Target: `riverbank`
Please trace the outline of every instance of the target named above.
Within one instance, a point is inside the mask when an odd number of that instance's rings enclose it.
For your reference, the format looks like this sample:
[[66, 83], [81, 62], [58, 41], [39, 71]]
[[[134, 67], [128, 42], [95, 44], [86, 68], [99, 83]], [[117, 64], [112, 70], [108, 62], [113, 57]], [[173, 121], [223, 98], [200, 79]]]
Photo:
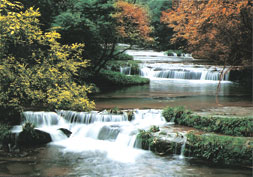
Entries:
[[182, 107], [168, 107], [163, 110], [163, 115], [168, 122], [178, 125], [181, 125], [195, 128], [200, 130], [191, 129], [183, 133], [170, 134], [163, 128], [161, 131], [159, 127], [151, 128], [148, 130], [140, 130], [137, 136], [141, 148], [150, 150], [159, 155], [165, 155], [178, 154], [183, 157], [193, 157], [207, 160], [213, 163], [224, 165], [241, 166], [249, 168], [253, 168], [252, 164], [253, 140], [253, 116], [241, 117], [229, 117], [227, 114], [226, 117], [219, 115], [220, 116], [209, 115], [201, 116], [196, 113], [186, 110]]

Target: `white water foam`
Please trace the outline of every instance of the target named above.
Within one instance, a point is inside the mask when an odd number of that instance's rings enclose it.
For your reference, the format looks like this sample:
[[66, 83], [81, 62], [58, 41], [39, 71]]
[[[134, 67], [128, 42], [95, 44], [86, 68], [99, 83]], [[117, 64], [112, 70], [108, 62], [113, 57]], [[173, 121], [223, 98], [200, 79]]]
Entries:
[[[25, 121], [30, 121], [35, 124], [37, 129], [47, 132], [51, 135], [53, 142], [50, 144], [55, 145], [62, 146], [64, 152], [73, 152], [80, 153], [90, 151], [98, 151], [104, 153], [106, 153], [108, 158], [122, 162], [134, 162], [139, 155], [145, 153], [145, 151], [134, 148], [137, 134], [139, 129], [148, 129], [153, 125], [162, 125], [166, 123], [161, 114], [161, 110], [134, 110], [134, 119], [130, 123], [125, 112], [123, 115], [117, 115], [109, 114], [105, 111], [101, 112], [92, 112], [88, 113], [86, 112], [64, 111], [57, 111], [58, 114], [50, 112], [24, 112]], [[70, 130], [72, 133], [69, 139], [59, 128], [64, 128]], [[55, 121], [46, 121], [46, 119], [51, 120]]]
[[224, 81], [228, 81], [229, 79], [229, 72], [227, 72], [227, 68], [223, 71], [222, 71], [223, 69], [219, 67], [211, 67], [200, 65], [188, 65], [178, 64], [158, 63], [152, 64], [148, 63], [150, 64], [143, 64], [139, 67], [141, 67], [140, 72], [141, 76], [149, 78], [163, 78], [174, 79], [195, 80], [204, 81], [209, 80], [214, 81], [218, 81], [220, 80], [221, 72], [225, 73], [224, 74], [224, 77], [221, 79]]

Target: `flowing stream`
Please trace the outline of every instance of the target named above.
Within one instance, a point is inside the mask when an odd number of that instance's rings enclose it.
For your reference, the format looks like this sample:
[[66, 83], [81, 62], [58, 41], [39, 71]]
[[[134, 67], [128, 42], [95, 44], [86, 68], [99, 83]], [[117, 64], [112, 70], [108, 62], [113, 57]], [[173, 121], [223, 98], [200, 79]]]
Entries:
[[[150, 50], [128, 50], [127, 53], [133, 56], [135, 60], [141, 61], [139, 75], [150, 79], [150, 85], [135, 86], [118, 89], [114, 89], [110, 88], [106, 91], [95, 96], [94, 99], [96, 103], [97, 109], [100, 109], [116, 107], [125, 109], [132, 108], [156, 108], [161, 109], [167, 106], [179, 106], [183, 105], [188, 108], [197, 111], [209, 108], [216, 108], [220, 106], [241, 106], [252, 107], [253, 103], [252, 94], [252, 89], [231, 81], [230, 80], [230, 73], [227, 68], [226, 68], [204, 64], [203, 60], [197, 60], [186, 54], [181, 57], [173, 56], [168, 56], [163, 52], [157, 52]], [[223, 76], [219, 93], [218, 94], [218, 99], [216, 99], [216, 91], [220, 78], [221, 72], [223, 72]], [[121, 72], [127, 75], [131, 74], [131, 67], [121, 67]]]
[[[217, 106], [215, 102], [215, 97], [216, 89], [220, 75], [220, 71], [225, 73], [222, 79], [221, 90], [219, 93], [219, 102], [225, 106], [252, 106], [252, 93], [248, 89], [229, 81], [229, 73], [223, 68], [200, 64], [197, 64], [191, 56], [186, 54], [182, 57], [172, 56], [168, 56], [161, 52], [133, 50], [127, 52], [128, 54], [133, 55], [135, 60], [141, 60], [140, 69], [140, 75], [151, 79], [150, 85], [137, 86], [106, 91], [94, 97], [98, 110], [106, 108], [111, 108], [115, 107], [128, 109], [130, 107], [133, 111], [133, 120], [129, 121], [128, 116], [126, 111], [119, 115], [110, 114], [106, 111], [81, 112], [67, 111], [60, 110], [56, 112], [24, 112], [25, 121], [32, 122], [38, 129], [49, 133], [53, 141], [46, 146], [35, 150], [36, 153], [22, 159], [1, 160], [0, 167], [0, 176], [12, 176], [16, 175], [35, 176], [74, 176], [97, 177], [151, 177], [198, 176], [214, 177], [215, 176], [230, 177], [251, 176], [253, 172], [249, 169], [233, 168], [218, 166], [205, 161], [188, 157], [184, 157], [184, 148], [186, 141], [184, 134], [191, 130], [190, 128], [180, 127], [173, 125], [173, 123], [166, 123], [161, 113], [161, 108], [170, 105], [172, 106], [183, 105], [194, 110], [199, 110]], [[137, 137], [138, 130], [143, 129], [147, 130], [153, 125], [159, 126], [161, 130], [164, 130], [170, 134], [171, 141], [182, 141], [181, 154], [162, 157], [156, 155], [149, 151], [142, 150]], [[123, 74], [131, 75], [131, 67], [120, 69]], [[59, 129], [66, 129], [72, 132], [69, 138]], [[13, 132], [17, 133], [22, 130], [22, 126], [17, 126], [13, 128]], [[176, 136], [178, 132], [182, 135], [180, 139]]]

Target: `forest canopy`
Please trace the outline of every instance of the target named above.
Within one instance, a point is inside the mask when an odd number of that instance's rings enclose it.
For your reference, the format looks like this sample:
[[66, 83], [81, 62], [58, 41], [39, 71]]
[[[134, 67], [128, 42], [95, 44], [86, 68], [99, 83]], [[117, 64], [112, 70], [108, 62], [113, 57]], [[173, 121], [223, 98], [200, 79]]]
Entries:
[[171, 40], [174, 43], [181, 40], [186, 40], [186, 45], [180, 47], [187, 51], [193, 53], [195, 57], [202, 58], [206, 58], [214, 61], [220, 64], [229, 65], [250, 65], [252, 61], [252, 28], [253, 8], [250, 0], [210, 0], [206, 1], [198, 0], [182, 0], [173, 2], [173, 7], [163, 12], [161, 19], [162, 22], [167, 24], [175, 32]]

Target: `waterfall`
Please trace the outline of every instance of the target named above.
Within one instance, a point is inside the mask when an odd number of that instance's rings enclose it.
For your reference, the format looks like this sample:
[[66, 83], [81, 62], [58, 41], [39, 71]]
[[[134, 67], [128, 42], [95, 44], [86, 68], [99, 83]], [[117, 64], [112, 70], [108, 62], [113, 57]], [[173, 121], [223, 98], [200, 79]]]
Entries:
[[120, 67], [120, 71], [122, 74], [129, 75], [131, 74], [131, 67]]
[[[30, 122], [35, 125], [35, 129], [36, 128], [49, 133], [53, 136], [59, 134], [58, 138], [53, 138], [59, 140], [62, 134], [58, 129], [63, 128], [69, 129], [72, 133], [71, 137], [87, 137], [99, 140], [103, 140], [114, 141], [124, 145], [134, 147], [137, 131], [139, 129], [148, 128], [152, 125], [157, 125], [164, 124], [165, 120], [161, 114], [161, 110], [134, 110], [133, 114], [133, 118], [132, 122], [128, 122], [128, 117], [126, 112], [118, 115], [114, 114], [110, 114], [106, 111], [98, 112], [99, 111], [84, 112], [68, 111], [60, 110], [56, 112], [23, 112], [24, 122]], [[21, 131], [20, 125], [12, 129], [14, 131]]]
[[60, 120], [60, 116], [59, 116], [54, 112], [36, 112], [26, 111], [28, 112], [23, 112], [24, 123], [25, 122], [29, 122], [33, 124], [38, 127], [41, 126], [47, 126], [56, 125], [58, 124]]
[[[162, 65], [154, 64], [150, 64], [148, 65], [143, 65], [140, 70], [140, 75], [144, 77], [153, 78], [165, 78], [174, 79], [195, 80], [206, 80], [219, 81], [222, 70], [221, 68], [206, 68], [203, 66], [193, 66], [171, 65], [166, 64]], [[223, 76], [222, 80], [227, 81], [229, 80], [229, 72], [226, 72], [226, 70], [222, 71], [225, 73], [224, 78]]]
[[96, 122], [117, 122], [128, 121], [128, 117], [126, 113], [124, 114], [119, 115], [111, 114], [107, 113], [106, 111], [102, 112], [93, 111], [89, 112], [84, 112], [66, 111], [58, 111], [57, 113], [60, 115], [69, 122], [72, 123], [77, 123], [90, 124]]
[[181, 149], [180, 155], [179, 158], [182, 159], [184, 158], [184, 153], [187, 140], [187, 136], [186, 138], [185, 134], [182, 134], [183, 138], [183, 143]]
[[[36, 129], [49, 133], [52, 138], [53, 142], [52, 144], [58, 145], [64, 147], [64, 151], [78, 152], [99, 150], [97, 151], [106, 152], [108, 157], [123, 162], [132, 162], [139, 154], [144, 152], [139, 149], [141, 144], [140, 140], [137, 139], [137, 135], [140, 129], [149, 130], [151, 126], [162, 126], [166, 123], [165, 119], [162, 115], [162, 110], [155, 110], [151, 109], [147, 110], [133, 110], [133, 117], [132, 121], [128, 121], [127, 112], [123, 111], [125, 113], [119, 115], [111, 114], [106, 111], [98, 112], [99, 111], [82, 112], [58, 110], [57, 112], [23, 112], [25, 122], [29, 121], [34, 124]], [[186, 141], [185, 136], [182, 141], [183, 136], [176, 133], [171, 133], [169, 141], [182, 142], [181, 156], [183, 157], [183, 154]], [[72, 133], [69, 138], [60, 130], [64, 128], [68, 130]]]

